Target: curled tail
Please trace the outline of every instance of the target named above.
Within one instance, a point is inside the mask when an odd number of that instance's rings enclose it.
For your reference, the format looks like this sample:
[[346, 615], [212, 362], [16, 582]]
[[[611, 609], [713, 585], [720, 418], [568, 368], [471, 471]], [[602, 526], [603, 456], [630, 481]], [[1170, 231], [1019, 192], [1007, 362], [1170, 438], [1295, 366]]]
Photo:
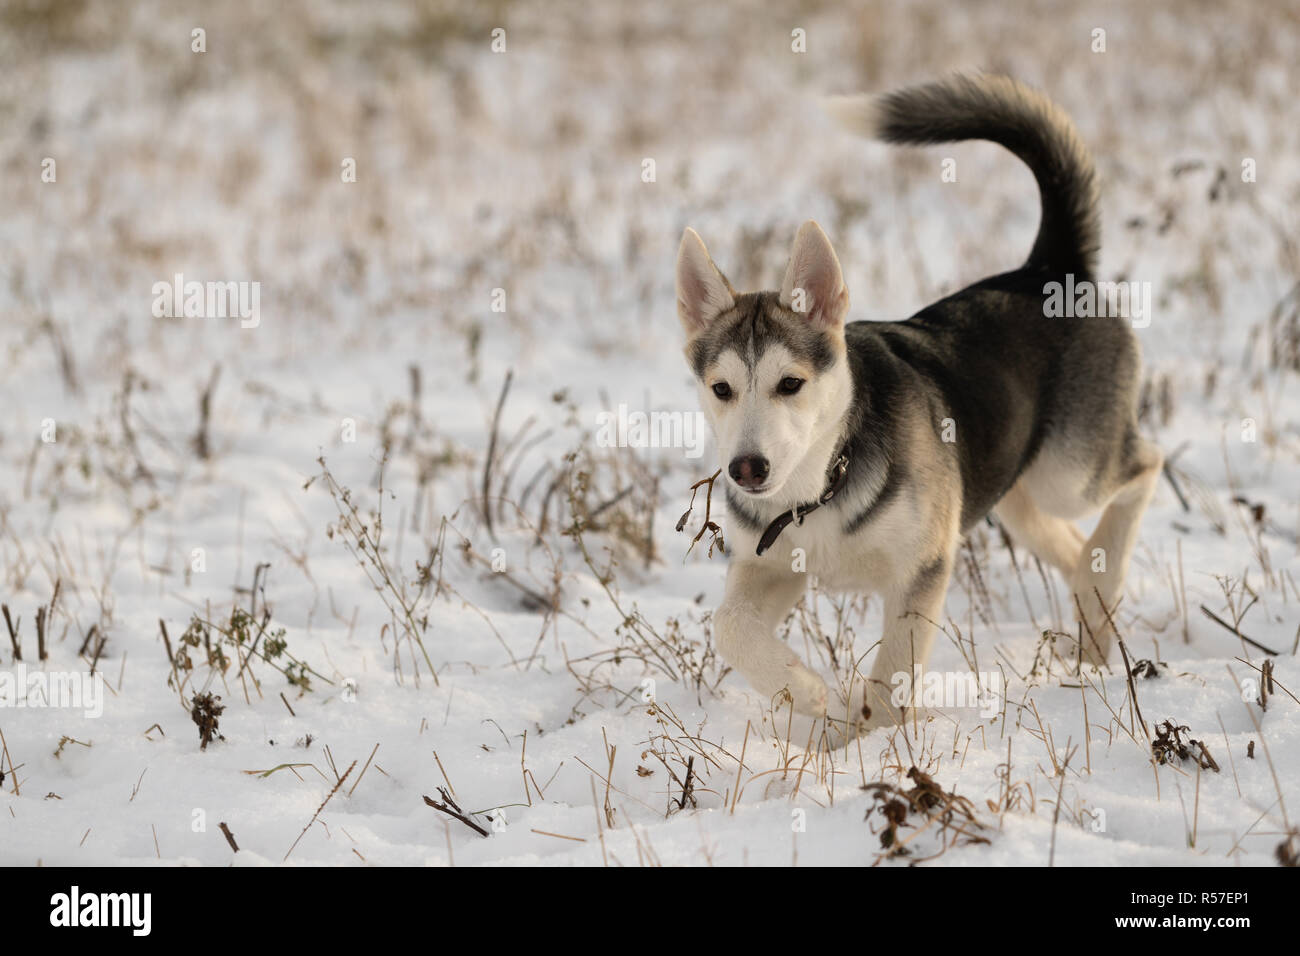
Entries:
[[1039, 185], [1042, 210], [1039, 232], [1025, 266], [1090, 277], [1095, 267], [1100, 237], [1096, 175], [1091, 157], [1067, 114], [1041, 93], [1007, 76], [963, 75], [882, 95], [839, 98], [830, 103], [830, 111], [850, 128], [891, 143], [928, 144], [977, 139], [995, 142], [1011, 151], [1030, 167]]

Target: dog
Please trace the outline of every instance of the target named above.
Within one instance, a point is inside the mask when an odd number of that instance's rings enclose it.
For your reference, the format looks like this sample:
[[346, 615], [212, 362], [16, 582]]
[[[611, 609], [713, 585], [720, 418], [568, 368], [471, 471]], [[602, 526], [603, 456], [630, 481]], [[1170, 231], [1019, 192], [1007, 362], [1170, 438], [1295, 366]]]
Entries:
[[[839, 722], [826, 684], [774, 632], [803, 595], [809, 572], [832, 590], [863, 591], [883, 597], [884, 630], [868, 679], [851, 682], [843, 706], [845, 729], [858, 732], [904, 722], [914, 701], [894, 702], [893, 686], [926, 666], [959, 544], [977, 522], [993, 513], [1017, 543], [1060, 571], [1072, 592], [1080, 640], [1057, 650], [1076, 664], [1103, 664], [1114, 637], [1113, 611], [1120, 597], [1139, 526], [1163, 465], [1162, 452], [1139, 435], [1136, 413], [1142, 360], [1137, 338], [1123, 317], [1052, 317], [1045, 303], [1053, 283], [1092, 283], [1099, 246], [1098, 187], [1092, 159], [1068, 116], [1042, 94], [1006, 76], [964, 75], [875, 97], [848, 97], [832, 103], [832, 113], [854, 130], [897, 145], [986, 140], [1002, 145], [1029, 166], [1039, 185], [1042, 220], [1031, 251], [1021, 268], [984, 279], [923, 309], [903, 322], [846, 322], [850, 299], [835, 250], [816, 221], [799, 227], [780, 290], [738, 293], [717, 268], [697, 232], [685, 229], [676, 261], [677, 310], [686, 336], [685, 353], [718, 444], [724, 477], [729, 564], [724, 598], [713, 617], [716, 649], [762, 695], [788, 694], [795, 712]], [[1087, 541], [1072, 522], [1099, 510], [1101, 519]]]

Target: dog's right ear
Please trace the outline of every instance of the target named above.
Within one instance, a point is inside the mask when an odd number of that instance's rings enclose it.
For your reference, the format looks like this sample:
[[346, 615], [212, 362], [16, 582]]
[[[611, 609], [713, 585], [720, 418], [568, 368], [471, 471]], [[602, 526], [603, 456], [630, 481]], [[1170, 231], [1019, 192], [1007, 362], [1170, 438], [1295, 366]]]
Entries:
[[714, 265], [702, 240], [694, 230], [688, 227], [683, 233], [676, 265], [676, 290], [678, 316], [689, 338], [694, 337], [719, 315], [733, 307], [735, 303], [731, 287]]
[[779, 300], [782, 305], [805, 315], [810, 324], [824, 331], [842, 328], [849, 306], [849, 295], [843, 281], [841, 266], [829, 240], [819, 225], [810, 219], [800, 227], [796, 236]]

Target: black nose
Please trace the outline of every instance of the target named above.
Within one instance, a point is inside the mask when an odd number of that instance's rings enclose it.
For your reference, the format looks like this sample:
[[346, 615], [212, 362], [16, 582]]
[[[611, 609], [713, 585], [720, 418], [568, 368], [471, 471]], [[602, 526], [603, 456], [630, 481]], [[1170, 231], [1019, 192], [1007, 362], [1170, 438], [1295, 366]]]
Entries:
[[730, 477], [740, 486], [747, 489], [761, 486], [768, 475], [769, 469], [769, 463], [766, 458], [759, 456], [744, 456], [735, 458], [730, 462], [728, 470]]

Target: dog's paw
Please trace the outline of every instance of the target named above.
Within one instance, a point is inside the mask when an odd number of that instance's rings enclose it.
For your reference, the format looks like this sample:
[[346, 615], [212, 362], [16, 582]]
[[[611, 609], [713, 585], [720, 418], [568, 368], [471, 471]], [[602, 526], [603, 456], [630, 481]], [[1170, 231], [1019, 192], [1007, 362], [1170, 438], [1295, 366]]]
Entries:
[[891, 729], [905, 723], [907, 712], [890, 704], [883, 706], [874, 706], [864, 703], [854, 717], [852, 724], [856, 736], [862, 736], [881, 728]]
[[[1104, 665], [1115, 636], [1110, 617], [1099, 601], [1096, 591], [1092, 590], [1089, 579], [1075, 583], [1074, 591], [1077, 599], [1074, 618], [1079, 627], [1069, 641], [1058, 640], [1058, 648], [1062, 656], [1071, 661], [1075, 660], [1078, 650], [1076, 636], [1082, 634], [1082, 662], [1099, 667]], [[1116, 597], [1107, 598], [1107, 607], [1113, 607], [1116, 602]], [[1066, 643], [1069, 647], [1060, 647]], [[1084, 590], [1086, 584], [1089, 590]]]
[[892, 731], [900, 725], [902, 718], [899, 714], [887, 711], [873, 712], [870, 716], [862, 715], [847, 720], [842, 716], [838, 718], [832, 716], [826, 721], [825, 738], [826, 745], [831, 749], [838, 749], [851, 744], [857, 739], [867, 736], [875, 730], [884, 729]]
[[[1074, 632], [1066, 633], [1062, 632], [1054, 634], [1051, 641], [1051, 650], [1066, 668], [1066, 673], [1078, 675], [1080, 665], [1102, 668], [1107, 658], [1100, 651], [1095, 634], [1090, 639], [1087, 627], [1080, 626]], [[1083, 646], [1082, 653], [1077, 633], [1083, 633]], [[1076, 624], [1080, 623], [1077, 616]]]
[[890, 728], [901, 725], [906, 719], [904, 711], [890, 708], [879, 708], [863, 713], [856, 722], [859, 734], [864, 734], [879, 728]]
[[791, 697], [794, 711], [802, 715], [818, 718], [826, 717], [829, 692], [825, 681], [818, 675], [799, 662], [791, 666], [787, 676], [786, 689]]
[[864, 689], [860, 688], [855, 689], [851, 704], [845, 705], [841, 696], [837, 712], [832, 712], [828, 721], [828, 739], [833, 746], [842, 746], [847, 742], [881, 728], [893, 728], [904, 721], [904, 711], [896, 707], [888, 699], [867, 701]]

